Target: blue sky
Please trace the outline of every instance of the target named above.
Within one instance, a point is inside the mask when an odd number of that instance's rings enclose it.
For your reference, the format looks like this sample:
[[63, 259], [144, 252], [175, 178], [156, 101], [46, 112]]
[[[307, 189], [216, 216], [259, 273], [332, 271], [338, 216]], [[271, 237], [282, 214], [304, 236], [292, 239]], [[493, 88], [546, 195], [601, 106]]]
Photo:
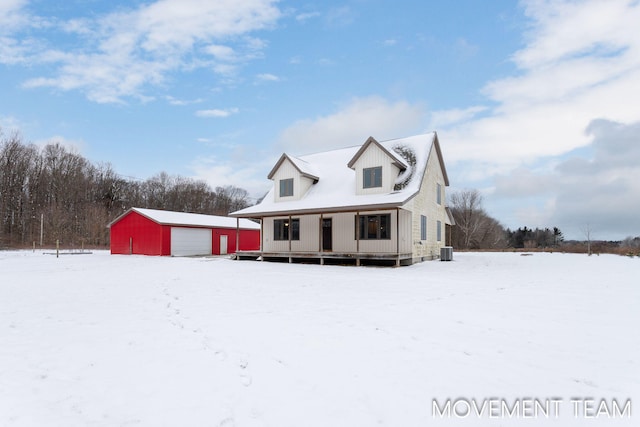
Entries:
[[16, 130], [33, 143], [61, 142], [95, 162], [109, 162], [121, 175], [145, 179], [162, 171], [206, 180], [213, 186], [232, 184], [248, 189], [255, 198], [264, 194], [272, 183], [265, 177], [283, 150], [295, 156], [362, 143], [370, 135], [382, 140], [437, 130], [452, 184], [450, 191], [474, 187], [482, 191], [486, 210], [508, 227], [560, 227], [568, 238], [582, 238], [587, 223], [596, 239], [617, 239], [640, 234], [640, 31], [639, 1], [457, 1], [453, 2], [356, 0], [312, 2], [253, 0], [68, 1], [0, 0], [0, 126], [5, 134]]

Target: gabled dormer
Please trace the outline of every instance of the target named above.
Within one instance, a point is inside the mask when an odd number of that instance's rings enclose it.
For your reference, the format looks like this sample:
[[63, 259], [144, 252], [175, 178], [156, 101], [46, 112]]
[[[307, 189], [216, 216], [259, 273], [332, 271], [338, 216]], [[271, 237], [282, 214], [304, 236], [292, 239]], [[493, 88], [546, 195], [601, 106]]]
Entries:
[[319, 181], [319, 178], [313, 170], [312, 166], [300, 159], [290, 156], [286, 154], [282, 155], [267, 177], [274, 181], [274, 198], [275, 202], [299, 200], [304, 196], [311, 186]]
[[399, 175], [403, 171], [407, 169], [408, 165], [398, 156], [388, 150], [371, 136], [367, 140], [349, 162], [347, 166], [355, 171], [356, 175], [356, 186], [355, 193], [358, 195], [390, 193], [394, 190], [394, 186]]

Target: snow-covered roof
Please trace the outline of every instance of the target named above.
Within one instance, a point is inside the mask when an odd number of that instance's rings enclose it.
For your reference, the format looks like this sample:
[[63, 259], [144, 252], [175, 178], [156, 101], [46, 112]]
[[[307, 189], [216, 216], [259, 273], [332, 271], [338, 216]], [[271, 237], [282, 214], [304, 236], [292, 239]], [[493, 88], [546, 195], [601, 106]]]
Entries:
[[[139, 208], [133, 207], [110, 223], [107, 227], [110, 227], [132, 211], [136, 212], [162, 225], [189, 226], [223, 228], [237, 228], [237, 219], [229, 217], [170, 211], [162, 210]], [[246, 219], [240, 219], [239, 226], [242, 229], [252, 229], [259, 230], [261, 225]]]
[[309, 178], [315, 181], [319, 179], [315, 170], [312, 165], [303, 159], [287, 155], [285, 152], [280, 158], [269, 174], [267, 178], [272, 179], [272, 178], [280, 166], [285, 160], [289, 160], [293, 165], [300, 173], [300, 174]]
[[[362, 149], [361, 145], [297, 157], [309, 170], [313, 170], [318, 179], [301, 199], [276, 202], [274, 197], [275, 185], [259, 204], [231, 213], [230, 216], [245, 217], [286, 214], [294, 212], [298, 213], [350, 211], [356, 209], [379, 209], [401, 206], [418, 193], [425, 172], [432, 146], [434, 146], [447, 186], [448, 182], [436, 132], [426, 134], [399, 139], [376, 142], [387, 151], [394, 154], [394, 160], [401, 161], [406, 168], [397, 179], [400, 189], [390, 193], [357, 195], [355, 190], [356, 186], [356, 175], [350, 167], [352, 161]], [[415, 162], [404, 159], [403, 154], [409, 152], [415, 157]]]
[[349, 162], [347, 166], [352, 169], [359, 158], [368, 148], [372, 144], [376, 145], [387, 155], [393, 160], [393, 162], [399, 169], [404, 170], [408, 168], [409, 164], [405, 160], [400, 157], [398, 153], [389, 150], [388, 148], [381, 144], [372, 137], [369, 137], [367, 140], [360, 148]]

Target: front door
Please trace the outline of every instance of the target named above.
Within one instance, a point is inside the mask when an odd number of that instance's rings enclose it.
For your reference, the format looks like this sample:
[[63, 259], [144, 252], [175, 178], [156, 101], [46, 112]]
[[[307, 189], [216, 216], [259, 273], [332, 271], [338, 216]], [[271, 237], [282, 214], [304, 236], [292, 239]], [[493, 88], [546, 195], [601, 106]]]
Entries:
[[323, 251], [332, 251], [332, 218], [323, 218], [322, 223], [322, 247]]

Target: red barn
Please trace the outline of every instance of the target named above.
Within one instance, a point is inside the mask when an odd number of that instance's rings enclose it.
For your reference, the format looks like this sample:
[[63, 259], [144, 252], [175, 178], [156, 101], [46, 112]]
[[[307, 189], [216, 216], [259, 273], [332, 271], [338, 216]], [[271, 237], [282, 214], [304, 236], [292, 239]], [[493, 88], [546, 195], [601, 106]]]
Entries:
[[260, 250], [260, 224], [241, 218], [239, 223], [233, 218], [218, 216], [137, 208], [132, 208], [107, 225], [110, 229], [110, 246], [112, 254], [168, 255], [175, 256], [206, 255], [222, 255], [236, 252], [237, 240], [241, 250]]

